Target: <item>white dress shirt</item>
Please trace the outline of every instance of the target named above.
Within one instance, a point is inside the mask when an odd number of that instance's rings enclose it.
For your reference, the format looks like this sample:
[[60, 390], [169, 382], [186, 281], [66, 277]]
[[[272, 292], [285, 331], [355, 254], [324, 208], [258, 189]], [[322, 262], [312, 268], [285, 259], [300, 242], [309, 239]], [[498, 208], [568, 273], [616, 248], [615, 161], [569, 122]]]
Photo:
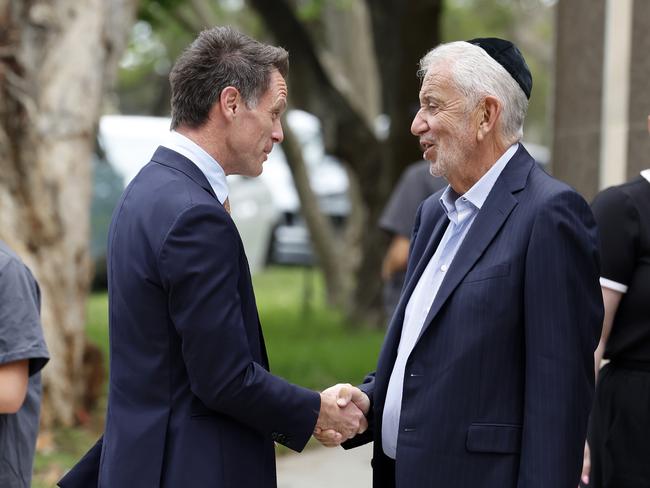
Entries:
[[382, 439], [383, 451], [389, 457], [395, 460], [396, 456], [405, 369], [406, 363], [415, 345], [433, 302], [447, 272], [453, 264], [453, 260], [466, 235], [499, 176], [518, 148], [518, 144], [513, 144], [494, 164], [464, 195], [459, 196], [449, 185], [439, 199], [450, 222], [435, 252], [421, 276], [406, 306], [403, 325], [397, 355], [388, 386], [382, 420]]
[[187, 137], [177, 132], [172, 130], [166, 139], [161, 145], [184, 156], [194, 163], [202, 172], [205, 176], [221, 204], [223, 204], [228, 196], [228, 187], [225, 172], [218, 162], [203, 149]]

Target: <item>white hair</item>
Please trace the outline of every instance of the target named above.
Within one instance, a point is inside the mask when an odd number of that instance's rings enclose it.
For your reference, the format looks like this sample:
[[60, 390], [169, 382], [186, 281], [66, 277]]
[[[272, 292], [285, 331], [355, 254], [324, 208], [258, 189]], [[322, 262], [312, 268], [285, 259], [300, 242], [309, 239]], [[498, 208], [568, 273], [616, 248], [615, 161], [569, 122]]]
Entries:
[[428, 52], [420, 61], [420, 69], [417, 74], [423, 78], [434, 63], [443, 62], [449, 66], [452, 79], [456, 87], [467, 99], [467, 109], [475, 107], [483, 97], [490, 95], [495, 97], [502, 103], [501, 131], [506, 143], [512, 144], [521, 140], [523, 133], [523, 126], [528, 106], [528, 100], [524, 92], [511, 75], [495, 60], [480, 47], [463, 41], [457, 41], [440, 45]]

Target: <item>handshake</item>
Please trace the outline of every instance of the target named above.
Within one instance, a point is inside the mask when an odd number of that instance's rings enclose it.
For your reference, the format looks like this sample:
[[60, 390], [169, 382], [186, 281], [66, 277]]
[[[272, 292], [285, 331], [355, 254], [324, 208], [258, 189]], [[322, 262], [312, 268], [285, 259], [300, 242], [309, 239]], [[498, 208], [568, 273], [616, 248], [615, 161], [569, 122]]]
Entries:
[[366, 416], [370, 407], [370, 401], [367, 395], [358, 388], [348, 384], [337, 384], [321, 392], [321, 408], [313, 435], [318, 440], [326, 447], [334, 447], [351, 438], [366, 431], [368, 427]]

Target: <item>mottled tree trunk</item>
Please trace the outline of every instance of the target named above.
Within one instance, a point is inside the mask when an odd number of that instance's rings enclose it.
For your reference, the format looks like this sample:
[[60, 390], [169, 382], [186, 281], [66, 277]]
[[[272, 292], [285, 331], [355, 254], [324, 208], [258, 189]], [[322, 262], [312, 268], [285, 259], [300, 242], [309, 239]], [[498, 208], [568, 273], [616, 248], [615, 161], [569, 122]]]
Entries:
[[321, 268], [326, 286], [327, 302], [333, 306], [345, 306], [346, 302], [352, 291], [351, 273], [347, 272], [350, 264], [343, 253], [343, 247], [340, 242], [331, 223], [324, 214], [320, 211], [317, 198], [311, 187], [306, 165], [303, 159], [300, 146], [289, 126], [285, 122], [283, 147], [301, 203], [301, 213], [305, 220], [311, 239], [313, 247]]
[[325, 2], [322, 7], [322, 19], [324, 34], [324, 39], [320, 47], [321, 59], [337, 88], [354, 108], [359, 112], [370, 127], [374, 126], [376, 117], [382, 113], [381, 102], [381, 85], [373, 41], [373, 32], [370, 15], [365, 2]]
[[[369, 10], [375, 49], [370, 53], [359, 45], [352, 46], [346, 56], [334, 62], [329, 61], [306, 28], [297, 18], [289, 0], [248, 0], [249, 5], [258, 12], [278, 43], [289, 50], [291, 59], [290, 81], [291, 99], [294, 104], [315, 114], [323, 121], [327, 148], [349, 164], [356, 190], [353, 195], [357, 210], [361, 206], [362, 220], [355, 217], [352, 231], [361, 242], [358, 265], [346, 268], [345, 272], [354, 272], [353, 292], [346, 297], [346, 309], [353, 322], [382, 324], [380, 266], [388, 240], [376, 224], [392, 187], [404, 166], [421, 156], [415, 139], [410, 133], [410, 124], [418, 101], [419, 81], [416, 75], [418, 59], [437, 43], [441, 0], [366, 0], [367, 11], [346, 21], [351, 23], [355, 19], [364, 22]], [[376, 138], [370, 119], [373, 111], [362, 107], [368, 97], [356, 76], [348, 76], [347, 71], [368, 68], [372, 71], [378, 66], [378, 80], [368, 80], [368, 93], [378, 89], [381, 94], [381, 111], [389, 116], [391, 124], [387, 140]], [[339, 12], [327, 3], [325, 21], [334, 21]], [[375, 56], [375, 62], [359, 61], [358, 66], [354, 65], [353, 55]], [[339, 57], [341, 45], [333, 42], [328, 53]], [[355, 34], [350, 33], [344, 37], [354, 43]], [[337, 29], [330, 27], [328, 35], [336, 35]], [[343, 252], [356, 252], [348, 246]], [[366, 77], [377, 76], [365, 72]], [[354, 9], [362, 8], [355, 3]]]
[[23, 257], [38, 279], [42, 295], [42, 317], [51, 360], [44, 370], [44, 423], [74, 424], [84, 391], [82, 362], [85, 345], [85, 308], [91, 273], [91, 264], [88, 251], [91, 184], [91, 159], [96, 125], [107, 85], [113, 80], [118, 57], [124, 47], [133, 20], [136, 0], [0, 0], [0, 236]]

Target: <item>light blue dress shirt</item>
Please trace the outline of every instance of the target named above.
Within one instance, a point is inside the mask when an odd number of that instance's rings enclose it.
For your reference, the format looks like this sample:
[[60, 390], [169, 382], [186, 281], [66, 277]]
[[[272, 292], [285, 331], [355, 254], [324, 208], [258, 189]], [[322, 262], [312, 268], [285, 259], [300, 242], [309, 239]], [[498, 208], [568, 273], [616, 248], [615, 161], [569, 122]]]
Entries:
[[166, 139], [161, 145], [178, 153], [184, 156], [194, 163], [202, 172], [205, 176], [221, 204], [223, 204], [228, 196], [228, 187], [225, 172], [218, 162], [203, 149], [187, 137], [177, 132], [172, 130]]
[[447, 272], [453, 264], [453, 259], [499, 176], [518, 148], [518, 144], [513, 144], [494, 164], [464, 195], [459, 196], [449, 185], [439, 199], [450, 222], [435, 252], [420, 278], [406, 306], [401, 336], [396, 359], [389, 382], [382, 420], [382, 443], [384, 453], [392, 459], [396, 458], [405, 368], [406, 363], [415, 345], [433, 302]]

